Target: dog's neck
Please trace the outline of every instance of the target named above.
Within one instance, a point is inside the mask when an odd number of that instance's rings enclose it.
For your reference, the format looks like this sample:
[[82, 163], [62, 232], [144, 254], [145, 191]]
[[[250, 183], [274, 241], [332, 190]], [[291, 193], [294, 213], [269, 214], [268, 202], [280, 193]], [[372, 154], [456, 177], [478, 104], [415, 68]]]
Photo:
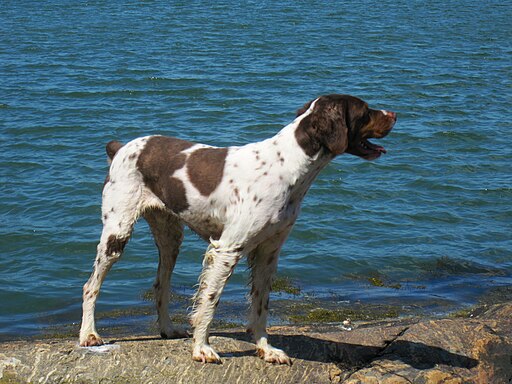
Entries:
[[328, 151], [322, 148], [314, 156], [308, 156], [297, 141], [295, 132], [304, 115], [302, 115], [286, 126], [274, 136], [261, 142], [255, 144], [261, 152], [266, 153], [265, 158], [272, 159], [277, 164], [271, 168], [276, 174], [273, 179], [275, 184], [270, 188], [287, 188], [289, 199], [301, 201], [316, 177], [319, 173], [330, 161], [333, 157]]
[[333, 157], [326, 149], [322, 148], [315, 154], [312, 156], [307, 155], [303, 148], [298, 144], [296, 132], [300, 123], [307, 113], [296, 118], [293, 122], [286, 126], [272, 138], [269, 140], [274, 140], [278, 143], [277, 146], [283, 149], [283, 153], [290, 157], [291, 165], [289, 161], [287, 165], [290, 172], [290, 176], [295, 177], [298, 179], [311, 179], [311, 183], [316, 176], [330, 161]]

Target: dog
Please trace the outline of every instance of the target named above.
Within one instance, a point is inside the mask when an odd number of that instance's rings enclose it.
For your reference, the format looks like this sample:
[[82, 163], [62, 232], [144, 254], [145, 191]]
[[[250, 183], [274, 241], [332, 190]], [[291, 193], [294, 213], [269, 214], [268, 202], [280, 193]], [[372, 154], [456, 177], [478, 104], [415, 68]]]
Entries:
[[170, 279], [183, 237], [184, 224], [208, 242], [191, 317], [194, 341], [192, 359], [206, 363], [221, 363], [220, 357], [208, 342], [209, 327], [224, 287], [240, 259], [246, 255], [251, 273], [251, 300], [248, 331], [254, 338], [258, 356], [267, 362], [279, 364], [291, 364], [291, 360], [284, 351], [274, 347], [268, 342], [266, 326], [272, 278], [276, 271], [279, 253], [297, 218], [303, 198], [317, 175], [335, 156], [348, 153], [371, 161], [387, 152], [382, 146], [371, 143], [368, 139], [386, 137], [398, 120], [395, 112], [370, 109], [367, 103], [354, 96], [332, 94], [318, 97], [299, 110], [296, 119], [271, 138], [242, 146], [221, 148], [163, 136], [149, 136], [138, 138], [124, 145], [116, 140], [107, 144], [107, 154], [111, 163], [102, 193], [102, 215], [103, 229], [92, 274], [83, 289], [83, 314], [79, 341], [81, 346], [94, 346], [104, 344], [95, 327], [94, 310], [101, 285], [111, 267], [121, 256], [137, 219], [141, 216], [147, 220], [159, 251], [159, 264], [154, 287], [160, 333], [163, 338], [186, 337], [187, 331], [171, 324], [168, 311]]

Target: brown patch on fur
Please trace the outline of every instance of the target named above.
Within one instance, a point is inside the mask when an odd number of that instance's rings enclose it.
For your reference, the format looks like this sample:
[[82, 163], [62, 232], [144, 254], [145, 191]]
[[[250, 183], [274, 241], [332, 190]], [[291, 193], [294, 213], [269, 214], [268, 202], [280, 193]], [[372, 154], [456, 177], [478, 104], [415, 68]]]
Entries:
[[199, 191], [204, 196], [209, 196], [217, 187], [220, 183], [222, 179], [224, 171], [225, 161], [228, 152], [228, 148], [201, 148], [191, 153], [187, 163], [187, 173], [191, 182]]
[[182, 168], [185, 164], [187, 158], [185, 154], [181, 153], [184, 150], [191, 147], [194, 143], [175, 138], [159, 136], [154, 136], [148, 140], [137, 161], [137, 167], [143, 176], [144, 182], [157, 197], [169, 208], [176, 213], [180, 213], [188, 208], [188, 203], [185, 188], [182, 181], [172, 176], [175, 171]]
[[128, 241], [128, 238], [124, 237], [125, 238], [119, 238], [114, 235], [110, 235], [107, 241], [107, 246], [106, 253], [107, 255], [120, 254], [124, 249], [124, 248]]
[[[347, 121], [349, 104], [355, 103], [353, 100], [360, 100], [350, 96], [340, 95], [329, 95], [320, 97], [315, 103], [313, 111], [301, 120], [295, 132], [296, 139], [299, 145], [308, 156], [313, 156], [324, 148], [334, 155], [338, 155], [344, 152], [348, 144], [348, 127], [352, 125]], [[312, 103], [308, 102], [303, 108], [298, 111], [298, 116], [302, 115], [308, 110]]]
[[[384, 150], [369, 150], [364, 140], [371, 138], [382, 138], [390, 132], [396, 120], [396, 114], [392, 113], [384, 114], [380, 111], [370, 109], [367, 103], [360, 99], [349, 95], [328, 95], [318, 98], [311, 113], [303, 117], [296, 129], [295, 136], [298, 143], [308, 156], [312, 156], [323, 149], [332, 157], [345, 152], [370, 160], [379, 157]], [[298, 111], [298, 116], [304, 114], [311, 106], [312, 102], [308, 102], [303, 108]]]

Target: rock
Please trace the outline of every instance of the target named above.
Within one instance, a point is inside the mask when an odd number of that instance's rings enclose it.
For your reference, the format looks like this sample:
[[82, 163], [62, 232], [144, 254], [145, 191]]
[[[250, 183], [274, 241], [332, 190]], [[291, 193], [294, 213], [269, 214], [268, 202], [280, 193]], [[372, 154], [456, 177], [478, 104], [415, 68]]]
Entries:
[[191, 360], [192, 341], [188, 339], [166, 340], [151, 337], [123, 338], [114, 340], [105, 348], [80, 348], [75, 340], [31, 340], [0, 343], [0, 383], [199, 383], [211, 382], [220, 383], [348, 383], [353, 384], [390, 383], [508, 383], [512, 381], [512, 353], [511, 326], [512, 304], [500, 304], [479, 310], [472, 318], [418, 319], [407, 319], [365, 323], [354, 321], [352, 332], [342, 331], [338, 326], [332, 325], [274, 327], [270, 331], [272, 344], [287, 351], [295, 363], [291, 367], [270, 365], [257, 358], [245, 332], [235, 330], [212, 332], [211, 343], [223, 359], [223, 365], [205, 365]]

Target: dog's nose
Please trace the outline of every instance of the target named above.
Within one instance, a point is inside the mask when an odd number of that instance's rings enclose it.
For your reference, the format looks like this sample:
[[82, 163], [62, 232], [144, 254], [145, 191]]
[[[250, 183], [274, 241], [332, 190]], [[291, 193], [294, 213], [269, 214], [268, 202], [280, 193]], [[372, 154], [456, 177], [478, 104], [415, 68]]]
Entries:
[[396, 113], [391, 111], [383, 110], [384, 115], [390, 118], [394, 121], [396, 122], [397, 118], [397, 114]]

